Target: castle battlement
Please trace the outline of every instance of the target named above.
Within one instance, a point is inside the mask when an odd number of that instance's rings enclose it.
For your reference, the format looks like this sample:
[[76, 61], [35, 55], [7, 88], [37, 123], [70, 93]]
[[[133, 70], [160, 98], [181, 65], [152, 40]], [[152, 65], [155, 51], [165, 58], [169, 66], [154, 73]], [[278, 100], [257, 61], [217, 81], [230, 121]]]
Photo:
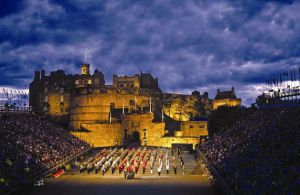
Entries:
[[[212, 100], [208, 96], [207, 91], [202, 94], [198, 91], [193, 91], [192, 94], [183, 94], [165, 93], [159, 88], [158, 79], [147, 73], [141, 73], [130, 76], [121, 76], [113, 75], [113, 81], [112, 85], [105, 85], [105, 78], [101, 71], [96, 70], [91, 74], [89, 64], [84, 63], [81, 67], [81, 74], [67, 74], [62, 70], [52, 71], [48, 76], [44, 70], [39, 71], [35, 71], [35, 75], [33, 80], [30, 84], [30, 105], [35, 113], [43, 113], [58, 117], [63, 116], [69, 118], [69, 128], [73, 130], [73, 134], [97, 147], [112, 146], [116, 143], [122, 143], [129, 139], [134, 139], [144, 145], [170, 147], [174, 144], [192, 144], [194, 148], [199, 142], [201, 136], [207, 136], [207, 121], [196, 121], [195, 119], [207, 116], [212, 111]], [[215, 97], [215, 102], [223, 100]]]

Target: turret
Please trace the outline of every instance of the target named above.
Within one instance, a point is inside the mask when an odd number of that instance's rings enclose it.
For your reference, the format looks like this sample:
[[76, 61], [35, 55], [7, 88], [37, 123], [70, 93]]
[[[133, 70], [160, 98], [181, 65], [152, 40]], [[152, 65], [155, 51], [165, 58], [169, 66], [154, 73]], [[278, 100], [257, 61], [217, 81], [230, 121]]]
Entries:
[[89, 75], [90, 74], [89, 70], [90, 66], [89, 64], [83, 63], [81, 67], [81, 74], [84, 75]]

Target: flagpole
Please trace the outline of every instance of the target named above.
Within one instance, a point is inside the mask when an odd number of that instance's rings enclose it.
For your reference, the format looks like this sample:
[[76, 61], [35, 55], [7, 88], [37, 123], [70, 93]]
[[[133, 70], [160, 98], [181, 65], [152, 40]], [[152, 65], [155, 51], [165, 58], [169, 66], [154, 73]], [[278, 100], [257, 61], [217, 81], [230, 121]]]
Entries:
[[111, 109], [110, 107], [109, 118], [110, 124], [112, 122]]
[[135, 110], [137, 110], [137, 99], [135, 95]]
[[152, 113], [152, 104], [151, 95], [150, 98], [150, 113]]
[[122, 113], [124, 114], [125, 113], [124, 108], [124, 98], [122, 98]]

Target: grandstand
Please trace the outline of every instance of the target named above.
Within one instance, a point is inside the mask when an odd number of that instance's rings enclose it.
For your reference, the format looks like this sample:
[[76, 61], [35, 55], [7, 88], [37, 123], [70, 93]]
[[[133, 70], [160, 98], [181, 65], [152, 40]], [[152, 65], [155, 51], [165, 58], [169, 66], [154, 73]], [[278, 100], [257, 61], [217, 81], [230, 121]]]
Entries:
[[300, 105], [300, 67], [298, 70], [294, 69], [280, 74], [275, 76], [273, 74], [270, 78], [266, 80], [266, 85], [263, 94], [257, 97], [256, 101], [256, 105], [260, 107], [295, 107], [295, 106], [299, 107]]
[[30, 114], [8, 113], [1, 115], [0, 126], [0, 146], [1, 150], [0, 157], [0, 192], [4, 192], [23, 183], [26, 183], [42, 176], [54, 168], [80, 154], [86, 151], [90, 148], [88, 144], [73, 136], [63, 129], [54, 124], [49, 122], [47, 118]]
[[253, 110], [253, 113], [246, 119], [241, 121], [237, 121], [236, 125], [229, 129], [224, 133], [217, 134], [203, 145], [200, 149], [212, 167], [216, 169], [232, 189], [238, 194], [276, 194], [299, 193], [300, 175], [300, 159], [299, 155], [300, 147], [300, 124], [299, 120], [300, 112], [300, 108], [296, 107], [288, 108], [273, 108]]

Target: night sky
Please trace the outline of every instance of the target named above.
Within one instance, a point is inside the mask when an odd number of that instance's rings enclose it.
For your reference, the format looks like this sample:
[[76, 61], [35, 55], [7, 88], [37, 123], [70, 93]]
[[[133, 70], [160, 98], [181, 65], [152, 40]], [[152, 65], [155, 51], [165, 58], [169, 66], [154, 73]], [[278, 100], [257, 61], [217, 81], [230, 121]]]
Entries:
[[234, 85], [238, 97], [242, 97], [244, 105], [250, 105], [260, 93], [267, 77], [300, 66], [300, 1], [242, 0], [204, 0], [200, 1], [178, 0], [162, 0], [158, 1], [150, 0], [124, 0], [120, 1], [106, 0], [0, 0], [0, 87], [9, 87], [21, 89], [26, 89], [33, 78], [34, 70], [45, 68], [47, 73], [60, 69], [73, 74], [80, 72], [80, 67], [86, 52], [88, 56], [87, 62], [91, 64], [92, 71], [96, 68], [101, 70], [105, 76], [106, 83], [112, 83], [112, 74], [125, 75], [132, 75], [141, 71], [148, 72], [158, 78], [160, 86], [164, 92], [171, 92], [190, 93], [196, 89], [202, 93], [208, 90], [210, 98], [214, 97], [217, 89], [228, 90]]

